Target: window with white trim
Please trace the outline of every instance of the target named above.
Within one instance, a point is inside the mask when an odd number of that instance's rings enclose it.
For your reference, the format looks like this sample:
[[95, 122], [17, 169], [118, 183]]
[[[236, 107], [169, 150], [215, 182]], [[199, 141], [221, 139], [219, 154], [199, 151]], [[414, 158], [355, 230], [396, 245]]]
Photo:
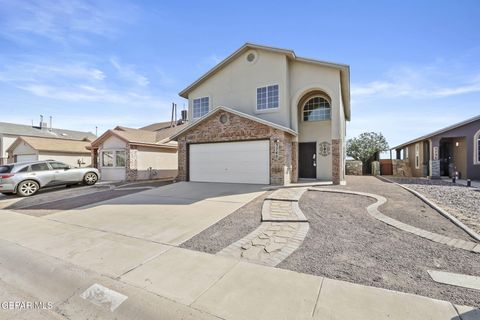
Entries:
[[331, 109], [329, 101], [322, 97], [318, 96], [310, 99], [305, 103], [303, 110], [303, 121], [312, 121], [327, 120], [331, 119]]
[[420, 168], [420, 161], [419, 157], [420, 151], [420, 144], [418, 143], [416, 144], [415, 145], [415, 168], [418, 169]]
[[105, 150], [107, 151], [102, 151], [101, 156], [101, 166], [104, 167], [125, 167], [126, 163], [126, 154], [124, 150]]
[[279, 107], [279, 86], [277, 85], [271, 85], [269, 86], [268, 86], [257, 88], [257, 110], [263, 110], [274, 109]]
[[193, 118], [195, 119], [199, 118], [208, 113], [209, 109], [209, 97], [202, 97], [193, 100]]

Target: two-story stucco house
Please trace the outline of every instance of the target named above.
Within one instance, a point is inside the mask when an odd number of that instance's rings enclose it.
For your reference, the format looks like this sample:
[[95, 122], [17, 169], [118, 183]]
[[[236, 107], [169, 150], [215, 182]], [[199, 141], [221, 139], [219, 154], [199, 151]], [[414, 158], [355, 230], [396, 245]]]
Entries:
[[345, 182], [344, 166], [346, 121], [350, 119], [349, 66], [345, 65], [297, 57], [293, 51], [246, 43], [240, 48], [181, 92], [180, 96], [188, 99], [188, 111], [189, 125], [171, 138], [178, 141], [178, 159], [179, 180], [283, 185], [303, 179], [315, 179], [329, 181], [338, 184]]

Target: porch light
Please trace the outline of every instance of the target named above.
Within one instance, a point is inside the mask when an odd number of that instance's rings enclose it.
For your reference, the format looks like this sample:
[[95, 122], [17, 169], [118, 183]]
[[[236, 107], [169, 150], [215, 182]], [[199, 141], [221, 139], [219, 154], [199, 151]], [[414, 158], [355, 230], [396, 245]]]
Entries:
[[458, 141], [455, 143], [456, 147], [460, 146], [459, 145], [459, 142]]

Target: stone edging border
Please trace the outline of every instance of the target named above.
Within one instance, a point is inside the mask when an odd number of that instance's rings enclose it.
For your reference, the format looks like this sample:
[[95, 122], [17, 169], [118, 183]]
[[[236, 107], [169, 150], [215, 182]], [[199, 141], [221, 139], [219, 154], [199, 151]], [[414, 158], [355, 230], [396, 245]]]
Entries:
[[308, 188], [309, 191], [314, 191], [336, 193], [350, 194], [364, 196], [372, 198], [377, 201], [366, 208], [369, 214], [376, 219], [396, 228], [416, 235], [441, 244], [445, 244], [449, 246], [469, 251], [476, 253], [480, 253], [480, 245], [479, 243], [452, 238], [418, 228], [404, 223], [389, 217], [385, 215], [378, 210], [379, 207], [387, 202], [386, 198], [379, 195], [368, 193], [346, 190], [319, 188]]
[[[294, 236], [289, 239], [289, 243], [280, 250], [265, 260], [253, 260], [242, 257], [241, 259], [253, 263], [270, 266], [276, 266], [294, 252], [303, 242], [309, 230], [309, 223], [301, 222], [294, 222], [299, 226]], [[260, 226], [249, 234], [235, 242], [227, 247], [216, 253], [216, 255], [226, 256], [230, 257], [235, 256], [238, 252], [242, 250], [242, 246], [248, 244], [259, 235], [266, 231], [270, 227], [272, 226], [272, 222], [262, 222]]]
[[386, 182], [392, 183], [399, 186], [408, 191], [420, 199], [425, 203], [445, 217], [464, 231], [477, 241], [480, 241], [480, 236], [473, 230], [464, 224], [459, 220], [455, 217], [430, 200], [420, 193], [414, 190], [396, 182], [384, 177], [377, 176], [378, 179], [388, 181]]

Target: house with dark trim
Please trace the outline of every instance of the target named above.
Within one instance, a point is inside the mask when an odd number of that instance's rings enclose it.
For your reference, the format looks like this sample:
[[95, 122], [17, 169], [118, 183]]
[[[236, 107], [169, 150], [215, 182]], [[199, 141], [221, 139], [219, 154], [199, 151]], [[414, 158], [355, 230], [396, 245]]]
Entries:
[[452, 177], [457, 173], [460, 179], [465, 179], [480, 180], [480, 115], [461, 122], [404, 143], [393, 148], [396, 152], [396, 159], [408, 160], [412, 172], [412, 176], [437, 178], [444, 177]]

